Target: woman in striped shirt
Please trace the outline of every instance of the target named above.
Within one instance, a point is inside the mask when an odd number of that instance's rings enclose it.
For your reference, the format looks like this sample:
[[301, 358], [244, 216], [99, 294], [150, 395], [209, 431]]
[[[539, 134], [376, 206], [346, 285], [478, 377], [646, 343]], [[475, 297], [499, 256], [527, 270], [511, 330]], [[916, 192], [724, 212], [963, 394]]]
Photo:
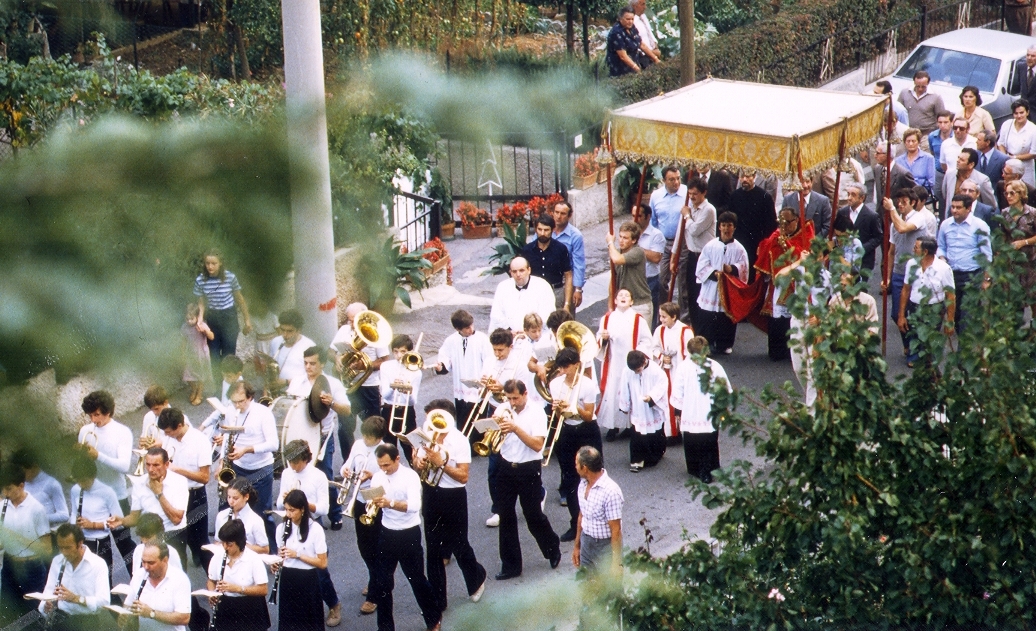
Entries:
[[236, 275], [224, 268], [222, 255], [216, 250], [205, 253], [203, 271], [195, 280], [194, 295], [198, 297], [200, 310], [198, 322], [200, 327], [206, 323], [215, 336], [208, 341], [213, 369], [213, 374], [219, 375], [219, 366], [224, 356], [235, 355], [239, 330], [238, 311], [239, 306], [244, 320], [243, 334], [247, 335], [251, 332], [252, 326], [246, 302], [241, 292], [241, 288]]

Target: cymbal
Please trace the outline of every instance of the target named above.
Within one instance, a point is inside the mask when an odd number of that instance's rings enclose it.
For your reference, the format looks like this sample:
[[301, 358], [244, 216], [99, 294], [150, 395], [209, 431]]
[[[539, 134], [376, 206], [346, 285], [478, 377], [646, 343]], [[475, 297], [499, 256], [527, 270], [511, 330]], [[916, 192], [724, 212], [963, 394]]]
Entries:
[[321, 399], [321, 394], [325, 392], [330, 392], [330, 385], [325, 375], [321, 374], [315, 380], [308, 399], [308, 407], [310, 418], [313, 422], [318, 423], [322, 421], [330, 411], [330, 406], [324, 403]]

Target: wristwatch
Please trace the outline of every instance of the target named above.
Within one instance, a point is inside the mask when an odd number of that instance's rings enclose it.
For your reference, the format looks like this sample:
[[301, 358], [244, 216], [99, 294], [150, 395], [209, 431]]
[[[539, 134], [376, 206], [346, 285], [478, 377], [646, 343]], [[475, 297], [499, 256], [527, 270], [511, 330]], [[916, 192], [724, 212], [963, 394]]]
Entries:
[[149, 618], [154, 619], [156, 619], [156, 613], [153, 609], [149, 614]]

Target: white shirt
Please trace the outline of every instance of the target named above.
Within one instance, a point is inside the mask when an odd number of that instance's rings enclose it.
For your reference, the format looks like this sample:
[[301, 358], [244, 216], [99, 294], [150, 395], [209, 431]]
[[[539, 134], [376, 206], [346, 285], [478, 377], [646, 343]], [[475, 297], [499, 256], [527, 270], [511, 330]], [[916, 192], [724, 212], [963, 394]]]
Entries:
[[[302, 376], [293, 378], [286, 391], [288, 395], [306, 398], [310, 396], [313, 385], [313, 381], [304, 374]], [[329, 384], [329, 390], [334, 404], [345, 403], [348, 399], [348, 393], [340, 380], [325, 373], [323, 373]], [[337, 429], [338, 416], [332, 407], [321, 422], [321, 433], [326, 436]], [[320, 459], [321, 454], [314, 454], [315, 458]]]
[[251, 509], [250, 505], [246, 504], [238, 514], [232, 514], [232, 509], [228, 507], [218, 513], [215, 521], [214, 538], [216, 542], [222, 541], [217, 537], [221, 527], [232, 518], [241, 520], [245, 528], [246, 538], [246, 544], [261, 547], [270, 546], [264, 520]]
[[555, 308], [555, 299], [553, 290], [547, 280], [531, 275], [528, 283], [522, 290], [518, 290], [515, 281], [509, 278], [500, 282], [495, 293], [491, 309], [489, 327], [490, 331], [501, 328], [517, 331], [523, 331], [525, 314], [536, 312], [544, 323]]
[[48, 521], [55, 528], [62, 523], [68, 521], [69, 509], [66, 503], [62, 486], [56, 479], [40, 470], [31, 482], [26, 480], [25, 489], [42, 504], [47, 515]]
[[[424, 371], [418, 370], [412, 371], [405, 368], [399, 361], [392, 359], [383, 363], [381, 367], [382, 376], [380, 388], [383, 404], [403, 406], [409, 403], [414, 408], [417, 404], [417, 398]], [[398, 380], [409, 383], [413, 390], [408, 395], [393, 388], [392, 384]]]
[[97, 478], [112, 489], [120, 500], [128, 498], [129, 493], [125, 476], [130, 470], [130, 458], [133, 447], [133, 434], [129, 428], [113, 419], [103, 427], [99, 427], [89, 422], [81, 428], [78, 435], [78, 442], [83, 443], [86, 436], [91, 432], [95, 435], [98, 454], [96, 461], [97, 467]]
[[[324, 530], [316, 521], [310, 519], [307, 537], [305, 542], [299, 541], [300, 529], [293, 522], [287, 541], [279, 547], [294, 550], [299, 556], [314, 557], [328, 552]], [[297, 558], [286, 558], [283, 563], [284, 567], [296, 569], [315, 570], [316, 568]], [[283, 535], [287, 521], [283, 521], [277, 527], [276, 532], [277, 542], [285, 541]]]
[[[169, 454], [171, 460], [178, 467], [191, 472], [197, 472], [203, 467], [212, 465], [212, 445], [209, 439], [200, 431], [192, 427], [188, 427], [182, 441], [170, 436], [164, 436], [163, 446]], [[187, 478], [188, 489], [202, 488], [203, 484]]]
[[695, 336], [691, 327], [677, 320], [670, 328], [659, 324], [653, 335], [653, 341], [654, 345], [653, 356], [660, 366], [664, 355], [671, 355], [671, 362], [670, 371], [675, 369], [687, 356], [686, 343]]
[[29, 547], [37, 540], [50, 533], [50, 527], [44, 508], [31, 494], [27, 494], [21, 503], [16, 506], [13, 501], [5, 499], [0, 501], [0, 533], [0, 547], [7, 555], [25, 559], [35, 556], [35, 552]]
[[[344, 345], [350, 347], [355, 336], [351, 324], [348, 323], [340, 328], [331, 342], [331, 347], [338, 355], [341, 351], [336, 347]], [[385, 346], [374, 347], [367, 345], [360, 351], [367, 355], [372, 363], [378, 359], [389, 355], [391, 351]], [[363, 383], [362, 385], [368, 387], [375, 387], [380, 386], [380, 369], [375, 369]]]
[[[223, 575], [223, 580], [231, 584], [246, 587], [257, 585], [264, 585], [268, 583], [267, 571], [264, 563], [257, 553], [250, 549], [245, 548], [237, 559], [228, 559], [225, 569], [222, 562], [226, 556], [225, 551], [221, 550], [209, 561], [207, 578], [215, 582], [219, 582], [221, 571]], [[227, 592], [224, 596], [237, 597], [245, 596], [244, 594]]]
[[453, 380], [453, 395], [455, 399], [473, 402], [477, 401], [478, 388], [465, 385], [461, 380], [476, 380], [484, 374], [484, 364], [493, 359], [492, 347], [486, 334], [476, 330], [472, 335], [464, 338], [457, 331], [448, 336], [439, 350], [438, 361], [451, 373]]
[[372, 488], [382, 487], [385, 491], [385, 497], [395, 503], [406, 502], [407, 508], [405, 512], [386, 507], [381, 509], [382, 517], [382, 526], [390, 530], [398, 531], [420, 526], [420, 514], [422, 503], [422, 491], [419, 475], [411, 469], [400, 464], [396, 472], [390, 476], [381, 470], [376, 473], [371, 482]]
[[244, 426], [245, 430], [235, 436], [235, 447], [254, 447], [255, 453], [247, 453], [236, 461], [237, 466], [247, 470], [256, 470], [273, 464], [273, 452], [279, 448], [279, 440], [276, 429], [276, 423], [271, 410], [253, 400], [249, 405], [244, 414], [237, 413], [236, 408], [232, 408], [232, 416], [225, 424], [229, 426]]
[[305, 376], [304, 360], [303, 353], [316, 344], [304, 335], [300, 335], [298, 340], [291, 346], [285, 345], [284, 337], [279, 335], [272, 340], [270, 344], [271, 355], [280, 366], [279, 379], [289, 382], [298, 377]]
[[[977, 149], [975, 138], [969, 135], [962, 144], [957, 142], [955, 136], [951, 134], [949, 138], [943, 141], [940, 148], [939, 163], [946, 165], [947, 170], [956, 168], [957, 159], [964, 148], [968, 148]], [[1009, 120], [1004, 123], [1013, 125], [1013, 120]]]
[[[168, 545], [169, 557], [169, 571], [176, 570], [183, 573], [183, 564], [178, 552], [174, 547]], [[136, 546], [133, 553], [131, 567], [134, 567], [134, 576], [143, 569], [142, 559], [142, 555], [145, 545], [142, 543]], [[134, 589], [139, 589], [139, 581], [130, 583]]]
[[329, 499], [328, 480], [324, 473], [314, 467], [312, 463], [308, 463], [301, 473], [297, 473], [288, 466], [282, 471], [280, 483], [280, 492], [275, 506], [279, 509], [283, 509], [284, 505], [283, 499], [288, 492], [295, 489], [301, 490], [305, 495], [309, 503], [315, 505], [316, 509], [313, 513], [314, 519], [328, 514], [329, 508]]
[[[548, 433], [547, 416], [542, 408], [527, 403], [521, 412], [514, 415], [514, 424], [533, 437], [541, 437], [545, 439]], [[511, 432], [504, 437], [500, 450], [500, 456], [509, 463], [519, 464], [526, 462], [542, 460], [542, 450], [533, 450], [520, 440], [515, 433]], [[498, 409], [497, 415], [501, 414], [505, 409], [514, 412], [509, 402], [504, 402]]]
[[[529, 404], [543, 406], [544, 402], [534, 388], [532, 375], [528, 369], [528, 362], [529, 356], [517, 352], [512, 348], [505, 360], [499, 360], [494, 357], [486, 364], [484, 375], [491, 377], [501, 385], [512, 379], [522, 381], [526, 385], [530, 399]], [[489, 400], [490, 405], [495, 408], [503, 403], [496, 398], [491, 396]], [[501, 391], [500, 395], [506, 399]]]
[[[666, 242], [665, 237], [659, 229], [649, 223], [644, 229], [638, 240], [637, 244], [642, 250], [655, 252], [660, 254], [664, 253]], [[645, 258], [645, 276], [648, 278], [657, 277], [660, 273], [659, 263], [653, 263]]]
[[[576, 384], [569, 385], [565, 380], [565, 375], [559, 375], [549, 383], [549, 387], [552, 399], [564, 401], [568, 404], [573, 402], [573, 396], [576, 400], [575, 402], [580, 408], [584, 404], [588, 403], [595, 407], [599, 391], [598, 385], [592, 377], [577, 374], [578, 384], [578, 393], [574, 392]], [[580, 418], [573, 418], [563, 421], [568, 425], [578, 425], [584, 421]], [[596, 414], [592, 415], [592, 420], [596, 420]]]
[[[953, 272], [948, 263], [936, 257], [930, 266], [922, 271], [916, 260], [912, 259], [907, 262], [904, 274], [904, 284], [912, 287], [908, 299], [915, 304], [936, 304], [945, 301], [947, 291], [954, 291], [955, 286]], [[929, 297], [925, 299], [925, 294], [930, 293]]]
[[720, 364], [708, 358], [706, 364], [711, 370], [710, 386], [704, 392], [701, 387], [700, 376], [705, 370], [695, 361], [685, 361], [673, 375], [673, 388], [670, 401], [674, 408], [682, 411], [680, 429], [685, 433], [709, 433], [716, 431], [710, 419], [713, 400], [710, 390], [713, 384], [722, 379], [728, 391], [732, 391], [726, 373]]
[[[1032, 152], [1036, 144], [1036, 125], [1030, 121], [1026, 121], [1021, 132], [1015, 128], [1013, 118], [1009, 118], [1002, 123], [998, 140], [998, 144], [1004, 147], [1009, 155], [1019, 155]], [[1030, 186], [1036, 186], [1036, 175], [1034, 175], [1034, 161], [1030, 159], [1023, 162], [1025, 170], [1021, 179]]]
[[[191, 586], [187, 575], [182, 571], [174, 569], [170, 562], [164, 579], [154, 587], [143, 568], [136, 570], [130, 582], [131, 594], [127, 598], [127, 605], [132, 602], [143, 581], [143, 590], [139, 599], [157, 612], [173, 612], [188, 615], [191, 611]], [[140, 616], [139, 631], [186, 631], [187, 626], [166, 624], [152, 618]]]
[[643, 43], [653, 50], [658, 48], [658, 44], [656, 39], [651, 30], [646, 14], [634, 15], [634, 24]]
[[159, 499], [152, 491], [148, 485], [149, 478], [147, 476], [134, 484], [131, 496], [131, 510], [143, 513], [154, 513], [161, 517], [167, 533], [183, 529], [187, 524], [187, 508], [189, 500], [189, 491], [186, 478], [168, 470], [162, 484], [162, 494], [171, 506], [184, 512], [177, 523], [172, 522], [162, 507]]
[[[141, 435], [144, 436], [148, 435], [148, 429], [154, 426], [153, 435], [163, 437], [163, 431], [157, 428], [157, 416], [153, 411], [149, 411], [145, 415], [142, 422]], [[187, 426], [193, 427], [185, 413], [184, 416], [184, 421]], [[228, 385], [224, 381], [224, 393]]]
[[[448, 455], [447, 466], [454, 467], [460, 464], [470, 464], [472, 460], [469, 441], [462, 432], [454, 428], [448, 432], [439, 449]], [[464, 488], [465, 484], [454, 479], [448, 473], [444, 473], [437, 488]], [[426, 452], [423, 448], [419, 450], [419, 457], [425, 457]]]
[[[81, 604], [64, 601], [57, 601], [58, 610], [74, 615], [83, 615], [97, 612], [102, 607], [110, 604], [111, 597], [107, 563], [84, 545], [84, 554], [76, 568], [60, 554], [56, 555], [51, 563], [43, 594], [53, 594], [58, 584], [58, 577], [64, 564], [64, 571], [61, 578], [61, 585], [78, 596], [84, 599], [85, 604]], [[45, 603], [41, 601], [37, 609], [43, 613]]]
[[[649, 361], [646, 367], [639, 375], [627, 367], [623, 371], [623, 379], [619, 391], [619, 409], [630, 414], [630, 422], [639, 434], [648, 434], [662, 429], [669, 422], [668, 378], [664, 370], [658, 365]], [[650, 397], [651, 403], [644, 401], [644, 397]]]
[[[95, 480], [89, 489], [83, 493], [78, 483], [72, 487], [70, 493], [70, 499], [72, 503], [72, 513], [68, 522], [75, 524], [79, 515], [88, 521], [105, 523], [110, 516], [124, 517], [122, 509], [113, 491], [99, 480]], [[110, 531], [106, 528], [100, 529], [84, 529], [84, 534], [87, 539], [93, 540], [104, 539], [108, 537]], [[79, 502], [82, 494], [82, 514], [76, 514], [80, 506]]]
[[706, 200], [698, 207], [691, 206], [691, 215], [685, 226], [685, 246], [692, 252], [700, 253], [704, 247], [708, 243], [716, 236], [717, 224], [717, 215], [715, 207]]
[[[372, 475], [380, 471], [375, 453], [378, 446], [386, 443], [380, 442], [372, 446], [368, 447], [362, 439], [354, 441], [349, 454], [344, 463], [340, 471], [344, 478], [347, 472], [355, 473], [359, 471], [369, 471]], [[370, 488], [371, 482], [370, 478], [361, 483], [360, 488], [365, 489]]]

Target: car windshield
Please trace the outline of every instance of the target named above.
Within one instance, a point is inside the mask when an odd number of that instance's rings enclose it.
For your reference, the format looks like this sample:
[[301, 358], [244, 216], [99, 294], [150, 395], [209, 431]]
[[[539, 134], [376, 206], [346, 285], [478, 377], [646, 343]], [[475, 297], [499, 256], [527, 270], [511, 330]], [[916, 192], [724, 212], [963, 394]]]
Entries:
[[925, 70], [930, 74], [932, 84], [951, 85], [960, 88], [970, 85], [976, 86], [982, 92], [994, 92], [1000, 67], [999, 59], [953, 50], [921, 45], [895, 75], [911, 81], [916, 71]]

